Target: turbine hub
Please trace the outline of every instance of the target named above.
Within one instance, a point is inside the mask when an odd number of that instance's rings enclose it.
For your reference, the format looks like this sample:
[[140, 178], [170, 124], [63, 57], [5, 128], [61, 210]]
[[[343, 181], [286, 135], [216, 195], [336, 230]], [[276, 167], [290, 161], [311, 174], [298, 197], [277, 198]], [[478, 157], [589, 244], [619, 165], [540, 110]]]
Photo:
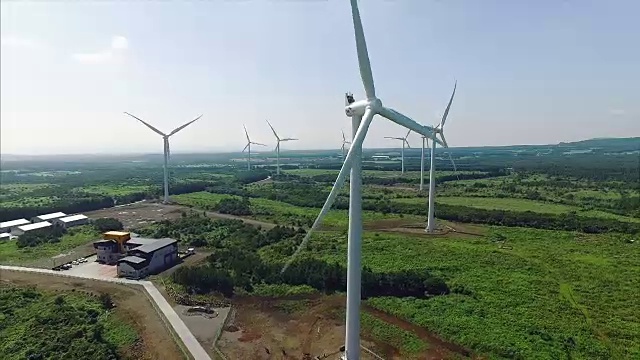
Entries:
[[364, 116], [364, 113], [366, 109], [369, 105], [369, 101], [365, 100], [359, 100], [361, 101], [356, 101], [352, 103], [345, 107], [345, 110], [346, 116], [350, 117], [357, 116]]
[[374, 111], [377, 113], [382, 109], [382, 102], [379, 98], [376, 98], [369, 100], [369, 107]]

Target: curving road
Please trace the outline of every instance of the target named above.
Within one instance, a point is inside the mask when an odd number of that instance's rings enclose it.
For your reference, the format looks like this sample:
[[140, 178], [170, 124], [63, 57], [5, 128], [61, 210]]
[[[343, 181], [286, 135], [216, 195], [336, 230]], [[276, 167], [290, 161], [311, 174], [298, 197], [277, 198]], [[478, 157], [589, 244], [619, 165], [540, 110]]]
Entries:
[[88, 279], [133, 285], [138, 285], [143, 287], [156, 306], [156, 310], [161, 311], [175, 332], [179, 337], [191, 355], [194, 360], [212, 360], [205, 350], [193, 335], [171, 306], [152, 283], [149, 281], [139, 281], [117, 278], [109, 278], [86, 276], [79, 274], [72, 275], [52, 270], [0, 265], [0, 271], [19, 271], [46, 274], [63, 277], [71, 277]]

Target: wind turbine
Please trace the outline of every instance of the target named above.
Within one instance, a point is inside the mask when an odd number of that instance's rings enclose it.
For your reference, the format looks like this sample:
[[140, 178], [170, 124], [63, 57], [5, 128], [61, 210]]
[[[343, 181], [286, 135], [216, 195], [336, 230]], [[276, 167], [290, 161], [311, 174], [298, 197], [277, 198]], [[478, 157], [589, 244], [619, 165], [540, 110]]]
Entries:
[[202, 117], [202, 115], [198, 116], [194, 120], [190, 121], [175, 129], [168, 134], [162, 132], [148, 123], [133, 115], [127, 112], [123, 113], [136, 119], [155, 132], [163, 137], [164, 149], [164, 185], [163, 183], [164, 191], [164, 195], [163, 202], [168, 204], [169, 200], [169, 194], [168, 171], [168, 160], [170, 156], [169, 137], [170, 137]]
[[[442, 143], [445, 148], [449, 148], [444, 135], [444, 126], [454, 98], [457, 85], [457, 80], [454, 85], [453, 91], [440, 123], [435, 126], [432, 136], [432, 144], [430, 158], [429, 190], [428, 199], [428, 217], [426, 231], [430, 233], [434, 232], [435, 228], [434, 208], [435, 204], [435, 162], [436, 134], [439, 134], [442, 140]], [[453, 166], [454, 172], [457, 172], [456, 165], [449, 151], [449, 157]], [[421, 190], [422, 188], [422, 177], [421, 179]], [[423, 148], [423, 157], [424, 155], [424, 146]], [[424, 143], [424, 137], [423, 139], [423, 145]]]
[[251, 162], [250, 164], [251, 156], [251, 144], [263, 146], [267, 146], [266, 145], [261, 143], [253, 142], [250, 139], [245, 125], [243, 125], [247, 141], [247, 143], [245, 147], [242, 152], [243, 152], [248, 149], [248, 153], [247, 162], [248, 170], [251, 170]]
[[277, 154], [277, 175], [280, 175], [280, 166], [279, 162], [280, 148], [280, 142], [293, 141], [295, 141], [299, 139], [292, 138], [288, 138], [280, 139], [273, 127], [267, 119], [267, 122], [277, 140], [277, 144], [275, 150]]
[[350, 171], [350, 193], [347, 280], [347, 301], [345, 342], [346, 358], [350, 360], [356, 360], [360, 358], [360, 327], [361, 275], [362, 206], [362, 145], [369, 127], [375, 115], [379, 115], [421, 135], [434, 138], [434, 128], [422, 125], [393, 109], [383, 106], [381, 100], [376, 97], [374, 83], [362, 25], [356, 0], [350, 0], [360, 73], [366, 94], [366, 99], [349, 103], [345, 108], [346, 115], [352, 118], [353, 137], [351, 146], [332, 189], [315, 222], [295, 252], [285, 265], [281, 272], [285, 271], [307, 244], [310, 236], [327, 214], [344, 183], [348, 172]]
[[406, 135], [405, 137], [384, 137], [387, 139], [391, 139], [398, 140], [402, 141], [401, 162], [401, 173], [404, 173], [405, 169], [405, 162], [404, 157], [405, 143], [408, 149], [410, 146], [407, 140], [408, 137], [411, 131], [412, 130], [409, 130]]
[[344, 132], [345, 131], [342, 131], [342, 135], [343, 139], [342, 144], [341, 150], [342, 148], [342, 157], [344, 160], [345, 156], [345, 151], [346, 145], [351, 144], [351, 142], [347, 140], [346, 139]]

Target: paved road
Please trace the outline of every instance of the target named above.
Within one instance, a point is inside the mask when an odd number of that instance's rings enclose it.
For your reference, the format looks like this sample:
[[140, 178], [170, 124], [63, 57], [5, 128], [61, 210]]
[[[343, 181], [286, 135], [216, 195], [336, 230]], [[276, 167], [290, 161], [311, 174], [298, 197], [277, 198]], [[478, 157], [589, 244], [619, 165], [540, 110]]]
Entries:
[[175, 332], [180, 338], [195, 360], [212, 360], [207, 353], [167, 301], [150, 281], [139, 281], [116, 278], [110, 278], [94, 277], [78, 274], [73, 275], [47, 269], [42, 269], [0, 265], [0, 270], [11, 271], [17, 271], [47, 274], [56, 276], [81, 278], [118, 283], [142, 286], [169, 322]]

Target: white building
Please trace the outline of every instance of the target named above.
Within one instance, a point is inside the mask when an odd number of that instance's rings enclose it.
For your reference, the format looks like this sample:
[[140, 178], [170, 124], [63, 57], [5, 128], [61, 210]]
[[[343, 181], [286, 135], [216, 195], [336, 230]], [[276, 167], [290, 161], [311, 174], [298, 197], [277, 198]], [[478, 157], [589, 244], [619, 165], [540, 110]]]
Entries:
[[19, 219], [3, 222], [0, 223], [0, 232], [10, 232], [15, 228], [19, 226], [25, 225], [30, 223], [29, 221], [23, 218]]
[[61, 212], [57, 212], [53, 213], [47, 214], [37, 216], [32, 218], [31, 221], [33, 223], [45, 221], [47, 221], [51, 222], [57, 219], [62, 218], [67, 216], [65, 213]]
[[2, 232], [4, 233], [0, 233], [0, 241], [4, 241], [12, 239], [11, 238], [11, 234], [6, 232]]
[[58, 225], [64, 228], [67, 228], [75, 226], [83, 225], [89, 223], [89, 218], [86, 216], [82, 214], [78, 214], [76, 215], [68, 216], [56, 219], [55, 222]]
[[50, 222], [44, 221], [35, 223], [19, 226], [12, 229], [11, 234], [17, 236], [23, 235], [23, 234], [28, 232], [41, 230], [50, 228], [53, 226]]
[[150, 274], [169, 267], [177, 262], [178, 258], [178, 251], [177, 240], [168, 238], [158, 239], [147, 239], [135, 238], [125, 242], [125, 247], [128, 251], [128, 256], [121, 258], [117, 263], [117, 270], [118, 276], [137, 279], [142, 278]]

